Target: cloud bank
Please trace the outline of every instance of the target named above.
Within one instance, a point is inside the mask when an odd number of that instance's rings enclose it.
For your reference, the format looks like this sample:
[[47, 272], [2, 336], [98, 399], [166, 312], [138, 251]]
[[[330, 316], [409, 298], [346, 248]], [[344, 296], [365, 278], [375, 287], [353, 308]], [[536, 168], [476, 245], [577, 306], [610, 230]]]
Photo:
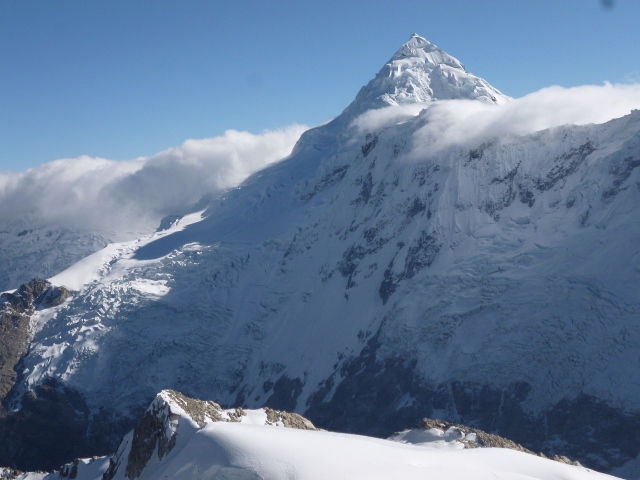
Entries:
[[[74, 228], [111, 233], [110, 239], [123, 238], [155, 229], [163, 216], [183, 212], [205, 196], [237, 185], [254, 172], [289, 155], [295, 143], [307, 127], [298, 124], [286, 128], [257, 135], [231, 130], [218, 137], [200, 140], [187, 140], [181, 145], [148, 157], [125, 161], [86, 157], [57, 160], [27, 171], [18, 173], [0, 173], [0, 227], [24, 218]], [[476, 145], [488, 139], [513, 134], [525, 134], [565, 124], [601, 123], [626, 115], [633, 109], [640, 109], [640, 85], [606, 85], [569, 88], [549, 87], [499, 106], [489, 105], [473, 100], [452, 100], [387, 108], [366, 112], [351, 123], [357, 133], [376, 130], [417, 118], [421, 125], [414, 134], [413, 156], [423, 158], [455, 145], [464, 147]]]
[[148, 157], [125, 161], [116, 161], [85, 156], [72, 159], [60, 159], [20, 173], [0, 173], [0, 226], [24, 218], [34, 218], [74, 228], [97, 230], [123, 235], [128, 231], [138, 233], [155, 229], [163, 216], [184, 211], [206, 195], [238, 185], [251, 174], [289, 155], [295, 143], [307, 128], [298, 124], [283, 129], [265, 132], [259, 135], [231, 130], [226, 131], [224, 135], [212, 138], [186, 141], [181, 145]]
[[634, 109], [640, 109], [640, 84], [607, 84], [600, 86], [584, 86], [569, 88], [554, 86], [543, 89], [499, 106], [486, 104], [473, 100], [450, 100], [431, 103], [387, 108], [368, 112], [355, 119], [352, 125], [361, 132], [377, 130], [419, 115], [424, 125], [414, 133], [414, 155], [421, 156], [437, 153], [454, 145], [471, 146], [499, 136], [527, 134], [545, 129], [568, 124], [583, 125], [593, 123], [603, 123], [630, 113]]

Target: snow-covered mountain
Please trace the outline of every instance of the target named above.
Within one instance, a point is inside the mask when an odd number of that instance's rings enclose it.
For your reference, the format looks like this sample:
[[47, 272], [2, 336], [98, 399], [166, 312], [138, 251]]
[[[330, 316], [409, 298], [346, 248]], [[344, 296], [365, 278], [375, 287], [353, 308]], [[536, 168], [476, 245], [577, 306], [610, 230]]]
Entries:
[[65, 396], [74, 391], [79, 436], [112, 448], [159, 389], [174, 388], [199, 398], [215, 398], [227, 405], [268, 406], [303, 413], [321, 428], [385, 436], [426, 416], [455, 421], [505, 435], [535, 451], [572, 457], [591, 467], [609, 471], [636, 457], [640, 448], [639, 310], [640, 250], [640, 111], [599, 125], [565, 125], [524, 134], [461, 135], [443, 146], [440, 115], [446, 108], [502, 109], [509, 99], [426, 40], [414, 35], [337, 119], [303, 134], [290, 157], [252, 176], [239, 187], [218, 196], [207, 209], [184, 217], [169, 229], [129, 242], [112, 244], [49, 280], [76, 291], [67, 303], [33, 314], [34, 339], [18, 367], [19, 382], [4, 402], [17, 416], [44, 383]]
[[464, 66], [456, 59], [418, 35], [414, 33], [408, 42], [402, 46], [369, 84], [362, 88], [354, 101], [345, 111], [342, 116], [352, 118], [369, 110], [391, 106], [406, 105], [451, 99], [476, 99], [484, 103], [502, 105], [510, 99], [482, 79], [467, 72]]
[[129, 241], [166, 227], [199, 204], [204, 208], [209, 198], [227, 189], [235, 187], [251, 174], [288, 155], [306, 127], [301, 125], [291, 125], [277, 130], [266, 130], [259, 134], [229, 130], [218, 136], [204, 139], [188, 139], [181, 145], [159, 152], [152, 156], [123, 161], [116, 161], [85, 156], [55, 160], [24, 172], [0, 172], [0, 292], [12, 289], [33, 279], [51, 277], [83, 258], [113, 242]]
[[[178, 392], [166, 390], [160, 393], [141, 417], [135, 429], [124, 437], [116, 453], [109, 456], [77, 459], [53, 473], [35, 472], [23, 473], [0, 468], [0, 478], [8, 480], [51, 480], [74, 479], [81, 480], [150, 479], [275, 479], [289, 478], [314, 480], [342, 478], [357, 479], [409, 479], [431, 477], [445, 479], [492, 478], [517, 479], [614, 479], [585, 468], [538, 457], [528, 453], [505, 448], [477, 448], [483, 443], [475, 433], [466, 433], [456, 426], [442, 431], [440, 424], [401, 432], [388, 440], [318, 430], [306, 419], [298, 415], [266, 408], [257, 410], [230, 409], [225, 411], [217, 403], [189, 398]], [[493, 436], [479, 432], [485, 439]]]
[[49, 224], [35, 219], [27, 219], [7, 224], [3, 224], [0, 230], [0, 261], [2, 265], [0, 272], [0, 291], [12, 289], [37, 277], [47, 277], [52, 276], [67, 268], [83, 258], [105, 247], [109, 242], [109, 235], [95, 232], [78, 230]]

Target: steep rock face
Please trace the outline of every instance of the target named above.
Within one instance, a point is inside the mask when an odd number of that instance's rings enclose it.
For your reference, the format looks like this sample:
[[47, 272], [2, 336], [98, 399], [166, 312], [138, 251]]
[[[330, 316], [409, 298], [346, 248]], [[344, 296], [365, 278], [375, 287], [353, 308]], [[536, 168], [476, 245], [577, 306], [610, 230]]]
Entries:
[[[636, 209], [640, 202], [640, 111], [602, 125], [566, 126], [519, 136], [512, 135], [437, 149], [423, 135], [434, 123], [428, 104], [418, 104], [413, 114], [391, 104], [420, 99], [401, 92], [418, 70], [426, 82], [433, 62], [457, 69], [455, 62], [414, 37], [397, 59], [403, 86], [381, 82], [373, 97], [364, 94], [335, 121], [304, 134], [290, 158], [251, 177], [240, 187], [213, 201], [201, 220], [183, 229], [117, 245], [63, 275], [94, 268], [79, 294], [37, 331], [14, 396], [18, 398], [51, 376], [82, 393], [90, 410], [103, 412], [91, 425], [133, 418], [159, 388], [172, 387], [198, 397], [219, 399], [224, 405], [263, 406], [302, 413], [324, 428], [385, 436], [428, 415], [503, 434], [533, 450], [571, 457], [606, 470], [638, 454], [640, 382], [628, 381], [630, 369], [640, 355], [640, 330], [637, 323], [640, 235]], [[353, 118], [362, 104], [385, 95], [372, 112], [397, 112], [365, 128]], [[412, 67], [404, 72], [402, 58], [410, 58]], [[484, 100], [458, 92], [456, 98]], [[377, 78], [390, 78], [386, 66]]]
[[[61, 385], [53, 379], [48, 379], [21, 397], [21, 409], [14, 412], [6, 412], [0, 416], [0, 465], [8, 466], [22, 470], [52, 470], [78, 456], [91, 456], [95, 454], [106, 454], [113, 450], [110, 444], [106, 449], [101, 439], [99, 423], [93, 426], [94, 431], [90, 433], [88, 419], [90, 413], [81, 396], [76, 392]], [[109, 432], [116, 430], [112, 419]]]
[[[168, 455], [176, 445], [179, 427], [184, 435], [194, 434], [190, 430], [202, 428], [211, 423], [220, 422], [251, 422], [264, 425], [270, 425], [309, 430], [317, 430], [310, 421], [296, 414], [276, 411], [266, 408], [262, 411], [250, 412], [250, 416], [241, 408], [226, 411], [213, 401], [204, 401], [187, 397], [180, 392], [165, 390], [160, 393], [141, 417], [135, 429], [124, 438], [118, 450], [109, 460], [109, 465], [103, 476], [104, 480], [111, 480], [115, 478], [128, 478], [132, 480], [141, 476], [145, 470], [150, 471]], [[233, 474], [234, 467], [227, 467], [228, 473]], [[220, 478], [225, 478], [223, 474]]]
[[81, 451], [85, 452], [88, 410], [81, 397], [75, 392], [62, 386], [54, 379], [46, 379], [33, 390], [25, 393], [20, 399], [21, 410], [7, 412], [4, 408], [10, 401], [9, 394], [21, 370], [19, 361], [27, 352], [36, 327], [34, 318], [41, 314], [50, 314], [49, 310], [64, 303], [70, 297], [71, 291], [63, 286], [56, 286], [45, 280], [34, 279], [11, 293], [3, 293], [0, 297], [0, 379], [0, 400], [4, 401], [0, 409], [0, 464], [25, 468], [52, 468]]
[[60, 305], [69, 297], [70, 291], [65, 287], [54, 286], [50, 282], [36, 278], [26, 284], [21, 285], [14, 293], [3, 293], [0, 297], [0, 338], [0, 395], [0, 402], [4, 399], [15, 383], [17, 375], [14, 369], [21, 357], [26, 353], [33, 334], [33, 329], [31, 325], [31, 317], [37, 309], [46, 309]]

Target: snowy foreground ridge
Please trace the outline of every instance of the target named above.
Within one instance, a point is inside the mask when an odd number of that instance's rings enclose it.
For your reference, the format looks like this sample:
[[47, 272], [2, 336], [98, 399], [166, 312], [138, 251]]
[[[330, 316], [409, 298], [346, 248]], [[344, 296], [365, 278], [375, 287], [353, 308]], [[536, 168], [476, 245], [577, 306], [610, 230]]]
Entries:
[[[50, 308], [34, 308], [29, 335], [4, 404], [28, 430], [53, 397], [74, 423], [74, 455], [43, 447], [26, 440], [9, 445], [27, 466], [45, 458], [53, 468], [75, 457], [111, 453], [158, 391], [168, 388], [248, 409], [264, 406], [301, 414], [323, 429], [385, 438], [427, 416], [468, 425], [512, 439], [533, 451], [573, 458], [589, 468], [615, 473], [621, 466], [630, 478], [640, 449], [640, 299], [637, 288], [640, 280], [640, 110], [603, 123], [514, 130], [510, 114], [486, 129], [473, 129], [481, 118], [498, 116], [516, 102], [465, 70], [461, 63], [419, 36], [412, 36], [336, 120], [305, 132], [288, 158], [253, 175], [240, 186], [198, 205], [189, 215], [167, 218], [164, 230], [125, 243], [113, 243], [48, 279], [71, 290], [71, 298]], [[298, 445], [297, 435], [325, 448], [323, 439], [338, 439], [396, 452], [410, 470], [414, 451], [425, 452], [425, 467], [463, 469], [465, 462], [442, 460], [433, 452], [360, 437], [259, 427], [256, 434], [270, 437], [259, 449], [263, 452], [282, 441]], [[194, 443], [228, 433], [221, 452], [242, 452], [231, 439], [254, 427], [217, 423], [192, 436]], [[491, 471], [494, 459], [509, 467], [513, 453], [462, 451], [445, 454], [475, 459]], [[62, 442], [60, 429], [50, 428], [50, 446]], [[534, 472], [542, 459], [526, 458]]]
[[317, 430], [309, 421], [297, 415], [268, 409], [252, 410], [224, 410], [214, 403], [191, 399], [175, 391], [162, 391], [143, 415], [136, 429], [125, 436], [117, 452], [112, 456], [78, 460], [53, 473], [19, 473], [0, 470], [0, 477], [12, 480], [60, 480], [173, 479], [177, 480], [214, 479], [280, 480], [286, 478], [301, 480], [374, 479], [495, 479], [592, 480], [614, 478], [582, 467], [565, 464], [518, 451], [500, 448], [465, 449], [458, 431], [432, 429], [406, 431], [389, 440]]

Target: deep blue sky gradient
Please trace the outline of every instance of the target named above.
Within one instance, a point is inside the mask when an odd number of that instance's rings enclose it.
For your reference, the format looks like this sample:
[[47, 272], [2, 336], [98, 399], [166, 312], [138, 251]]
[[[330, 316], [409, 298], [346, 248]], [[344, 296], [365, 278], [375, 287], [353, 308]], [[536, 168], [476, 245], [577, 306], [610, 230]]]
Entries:
[[482, 77], [508, 95], [518, 97], [552, 84], [565, 86], [640, 81], [640, 0], [616, 0], [612, 8], [604, 8], [600, 0], [503, 0], [303, 1], [81, 0], [0, 0], [0, 171], [19, 171], [55, 159], [85, 154], [122, 160], [149, 155], [189, 139], [216, 136], [231, 128], [257, 133], [297, 122], [314, 126], [340, 113], [410, 35], [415, 31], [463, 62], [469, 71]]

